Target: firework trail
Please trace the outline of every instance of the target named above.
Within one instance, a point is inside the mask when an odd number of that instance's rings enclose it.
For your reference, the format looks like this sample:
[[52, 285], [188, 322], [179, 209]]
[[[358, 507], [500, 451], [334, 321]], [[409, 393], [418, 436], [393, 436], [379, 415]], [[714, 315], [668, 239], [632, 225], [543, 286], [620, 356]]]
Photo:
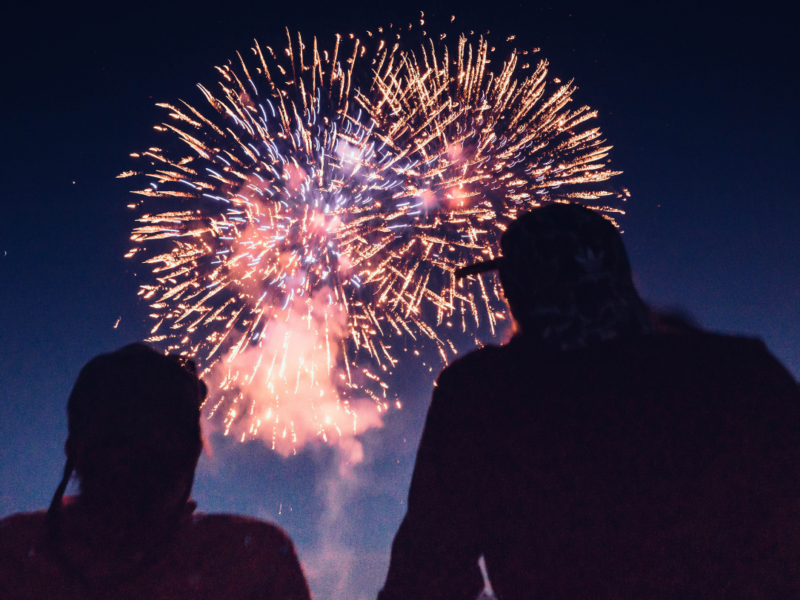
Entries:
[[381, 413], [400, 403], [386, 392], [401, 347], [434, 344], [444, 364], [479, 325], [494, 331], [505, 310], [493, 273], [456, 282], [453, 270], [478, 258], [493, 258], [503, 229], [518, 213], [545, 202], [583, 202], [608, 214], [622, 210], [602, 205], [605, 197], [623, 198], [603, 184], [616, 173], [606, 167], [607, 150], [598, 128], [585, 125], [597, 115], [588, 107], [569, 109], [575, 86], [547, 79], [547, 62], [533, 60], [534, 51], [511, 51], [502, 57], [485, 37], [422, 36], [420, 44], [404, 47], [399, 30], [379, 28], [362, 36], [337, 36], [329, 49], [287, 31], [286, 48], [276, 49], [254, 42], [248, 62], [238, 52], [236, 60], [217, 68], [221, 80], [212, 89], [199, 84], [205, 103], [159, 104], [170, 117], [155, 129], [168, 135], [170, 152], [154, 147], [132, 156], [149, 164], [145, 173], [130, 170], [120, 176], [146, 176], [150, 185], [133, 193], [148, 197], [129, 206], [147, 208], [130, 238], [137, 244], [126, 256], [140, 255], [154, 275], [139, 291], [150, 304], [155, 323], [149, 341], [200, 360], [218, 392], [210, 394], [207, 415], [221, 414], [224, 430], [245, 439], [259, 437], [284, 454], [315, 438], [331, 441], [381, 424]]

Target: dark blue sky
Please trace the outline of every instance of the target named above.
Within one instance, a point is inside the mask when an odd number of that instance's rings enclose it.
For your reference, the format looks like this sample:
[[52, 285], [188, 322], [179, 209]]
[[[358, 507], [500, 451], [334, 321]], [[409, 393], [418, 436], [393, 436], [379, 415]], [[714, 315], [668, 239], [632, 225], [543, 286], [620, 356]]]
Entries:
[[[634, 194], [622, 223], [636, 279], [644, 298], [656, 307], [683, 309], [708, 329], [760, 337], [797, 378], [800, 374], [800, 191], [797, 53], [789, 15], [764, 2], [743, 11], [730, 3], [701, 7], [669, 3], [569, 4], [492, 1], [483, 4], [430, 2], [367, 7], [345, 2], [315, 3], [183, 3], [160, 9], [144, 4], [105, 3], [94, 8], [47, 8], [26, 2], [4, 12], [2, 92], [0, 102], [0, 515], [44, 506], [57, 483], [66, 431], [64, 408], [69, 390], [82, 364], [97, 353], [146, 337], [146, 308], [137, 302], [133, 263], [123, 259], [132, 222], [127, 183], [113, 177], [130, 168], [129, 153], [152, 144], [152, 126], [161, 117], [153, 103], [195, 96], [195, 82], [216, 80], [212, 68], [247, 47], [254, 36], [264, 43], [282, 38], [284, 26], [322, 37], [418, 19], [419, 11], [446, 17], [454, 13], [462, 28], [516, 36], [520, 46], [540, 46], [556, 77], [577, 80], [577, 99], [600, 110], [600, 126], [614, 147], [612, 165], [626, 172], [618, 180]], [[204, 459], [195, 494], [205, 509], [244, 512], [281, 522], [298, 541], [302, 551], [316, 543], [330, 453], [315, 451], [285, 462], [254, 443], [234, 446], [216, 441], [214, 460]], [[392, 535], [403, 513], [403, 500], [430, 390], [430, 378], [400, 385], [408, 408], [364, 441], [368, 457], [347, 497], [339, 540], [350, 549], [361, 588], [377, 587]]]

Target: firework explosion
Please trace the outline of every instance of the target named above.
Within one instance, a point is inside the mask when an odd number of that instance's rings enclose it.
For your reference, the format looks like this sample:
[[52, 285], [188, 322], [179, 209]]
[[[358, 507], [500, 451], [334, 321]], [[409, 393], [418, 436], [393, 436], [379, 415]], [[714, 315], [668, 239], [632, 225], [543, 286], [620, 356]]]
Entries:
[[492, 334], [505, 311], [496, 277], [487, 273], [456, 282], [454, 269], [477, 259], [494, 257], [502, 231], [517, 214], [547, 201], [582, 202], [608, 213], [621, 211], [601, 204], [603, 197], [618, 196], [601, 185], [614, 174], [604, 162], [608, 152], [598, 129], [583, 125], [597, 114], [588, 107], [568, 109], [575, 86], [547, 80], [547, 62], [533, 60], [534, 51], [513, 51], [499, 59], [487, 38], [460, 37], [449, 47], [445, 34], [405, 49], [397, 30], [379, 28], [361, 38], [338, 36], [327, 51], [288, 32], [285, 50], [254, 44], [250, 64], [241, 57], [217, 69], [221, 77], [215, 92], [198, 84], [207, 105], [161, 104], [171, 119], [155, 128], [170, 135], [172, 153], [155, 147], [134, 156], [151, 164], [146, 174], [132, 170], [120, 176], [146, 175], [150, 186], [136, 192], [160, 208], [139, 216], [128, 258], [139, 252], [155, 277], [139, 289], [154, 311], [151, 342], [200, 360], [219, 393], [211, 393], [207, 414], [221, 413], [226, 435], [233, 427], [242, 440], [257, 435], [284, 453], [316, 437], [329, 441], [381, 423], [379, 414], [400, 402], [387, 396], [387, 379], [398, 361], [398, 349], [433, 343], [444, 363], [457, 352], [453, 342], [487, 325]]

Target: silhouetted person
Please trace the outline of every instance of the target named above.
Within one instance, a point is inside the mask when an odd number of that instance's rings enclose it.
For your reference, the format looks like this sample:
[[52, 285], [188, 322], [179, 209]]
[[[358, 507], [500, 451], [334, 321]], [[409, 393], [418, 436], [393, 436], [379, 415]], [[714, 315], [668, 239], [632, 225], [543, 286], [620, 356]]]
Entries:
[[[0, 597], [7, 599], [183, 599], [239, 598], [273, 600], [308, 600], [308, 587], [289, 538], [277, 527], [252, 519], [226, 515], [194, 515], [195, 503], [189, 500], [196, 465], [201, 451], [200, 406], [207, 392], [192, 362], [165, 356], [136, 343], [111, 354], [98, 356], [83, 367], [69, 399], [65, 475], [47, 512], [13, 515], [0, 522]], [[61, 500], [73, 469], [80, 479], [81, 491], [79, 497]]]
[[417, 456], [405, 518], [394, 540], [390, 569], [380, 599], [475, 599], [484, 585], [476, 561], [483, 554], [495, 593], [502, 599], [783, 599], [800, 597], [800, 394], [791, 376], [758, 340], [709, 334], [689, 326], [675, 327], [675, 333], [659, 333], [634, 287], [621, 238], [611, 224], [596, 213], [576, 205], [553, 205], [533, 210], [511, 224], [501, 241], [502, 259], [462, 269], [465, 277], [496, 267], [519, 332], [506, 346], [487, 346], [456, 361], [438, 379]]

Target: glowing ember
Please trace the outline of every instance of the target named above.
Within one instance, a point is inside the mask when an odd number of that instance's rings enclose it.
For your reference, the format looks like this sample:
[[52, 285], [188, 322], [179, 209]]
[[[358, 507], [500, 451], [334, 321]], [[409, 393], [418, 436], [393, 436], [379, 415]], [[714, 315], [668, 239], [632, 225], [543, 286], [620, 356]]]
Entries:
[[[252, 65], [242, 59], [217, 68], [221, 78], [216, 92], [198, 85], [209, 106], [202, 110], [186, 103], [160, 104], [171, 117], [155, 130], [168, 133], [177, 156], [155, 147], [131, 156], [148, 162], [149, 186], [135, 192], [160, 207], [139, 217], [131, 239], [138, 244], [126, 256], [141, 255], [155, 276], [139, 290], [153, 309], [152, 341], [199, 360], [218, 391], [210, 396], [207, 415], [222, 414], [226, 434], [233, 429], [242, 440], [258, 436], [284, 454], [314, 438], [330, 441], [381, 423], [379, 413], [400, 402], [387, 397], [386, 375], [391, 375], [404, 335], [414, 344], [433, 343], [444, 363], [455, 351], [453, 332], [465, 335], [485, 322], [493, 333], [505, 310], [494, 274], [475, 276], [457, 284], [453, 270], [477, 258], [492, 258], [505, 224], [520, 212], [546, 201], [584, 202], [606, 213], [623, 211], [596, 203], [606, 196], [623, 197], [599, 186], [613, 175], [604, 162], [608, 152], [598, 129], [583, 125], [597, 114], [587, 107], [568, 110], [575, 87], [566, 83], [547, 93], [547, 62], [532, 63], [529, 51], [512, 51], [502, 63], [487, 40], [462, 37], [449, 49], [444, 35], [404, 50], [395, 31], [378, 29], [379, 35], [337, 37], [331, 49], [321, 50], [315, 37], [309, 48], [299, 33], [280, 51], [254, 43]], [[141, 176], [140, 171], [128, 171], [120, 177]]]

